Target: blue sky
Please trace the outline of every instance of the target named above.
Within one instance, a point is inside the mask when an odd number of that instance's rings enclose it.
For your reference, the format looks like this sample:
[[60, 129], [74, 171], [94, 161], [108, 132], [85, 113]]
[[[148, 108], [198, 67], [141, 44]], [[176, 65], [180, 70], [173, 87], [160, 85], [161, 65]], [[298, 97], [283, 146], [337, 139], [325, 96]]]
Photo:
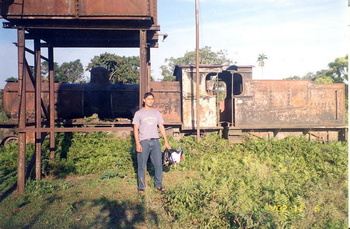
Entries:
[[[227, 50], [230, 58], [239, 65], [254, 65], [253, 79], [280, 79], [296, 75], [303, 76], [307, 73], [327, 68], [328, 63], [349, 53], [349, 12], [347, 0], [218, 0], [214, 1], [204, 0], [199, 0], [200, 18], [200, 47], [210, 46], [213, 51]], [[195, 0], [158, 0], [158, 22], [161, 28], [160, 33], [165, 33], [169, 35], [164, 42], [160, 40], [159, 48], [151, 50], [152, 74], [157, 78], [161, 78], [159, 67], [164, 63], [164, 58], [181, 57], [187, 51], [193, 51], [195, 47]], [[12, 42], [16, 41], [16, 31], [0, 28], [0, 88], [4, 87], [6, 77], [17, 76], [17, 51]], [[93, 57], [105, 52], [114, 53], [118, 55], [139, 55], [139, 49], [55, 49], [55, 61], [60, 64], [78, 59], [80, 58], [85, 68]], [[257, 65], [257, 56], [263, 52], [268, 58], [265, 62], [263, 73]], [[32, 60], [28, 56], [29, 63]]]

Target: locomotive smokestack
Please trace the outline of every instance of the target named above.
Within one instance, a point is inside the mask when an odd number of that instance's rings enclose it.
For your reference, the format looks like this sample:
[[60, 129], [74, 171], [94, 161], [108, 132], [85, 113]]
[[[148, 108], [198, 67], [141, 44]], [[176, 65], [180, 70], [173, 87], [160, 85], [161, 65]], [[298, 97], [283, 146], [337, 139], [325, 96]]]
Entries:
[[109, 76], [108, 71], [106, 68], [102, 67], [95, 67], [90, 70], [91, 74], [90, 84], [89, 82], [89, 84], [95, 87], [98, 87], [105, 86], [109, 84], [111, 84], [109, 80]]

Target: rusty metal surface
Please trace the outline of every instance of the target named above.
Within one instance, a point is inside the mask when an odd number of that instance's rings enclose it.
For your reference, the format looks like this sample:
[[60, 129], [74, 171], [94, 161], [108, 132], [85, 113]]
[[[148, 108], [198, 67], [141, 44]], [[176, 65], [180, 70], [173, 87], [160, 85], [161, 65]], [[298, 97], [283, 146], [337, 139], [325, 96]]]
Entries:
[[[36, 66], [34, 74], [35, 82], [35, 127], [37, 128], [41, 128], [42, 126], [42, 122], [41, 91], [41, 55], [40, 40], [35, 38], [34, 43], [34, 47], [35, 55], [34, 66]], [[43, 137], [42, 133], [36, 132], [35, 135], [35, 176], [37, 180], [41, 180], [41, 164], [42, 144], [42, 140], [41, 140], [44, 136]]]
[[128, 84], [111, 84], [100, 87], [94, 87], [89, 84], [61, 84], [57, 95], [58, 101], [57, 106], [58, 118], [72, 119], [88, 117], [97, 114], [99, 119], [106, 119], [127, 118], [131, 119], [133, 117], [132, 110], [136, 109], [139, 99], [138, 95], [139, 89], [138, 85]]
[[142, 99], [144, 94], [149, 91], [150, 75], [150, 70], [149, 72], [148, 66], [150, 66], [150, 62], [149, 49], [146, 43], [147, 39], [147, 32], [144, 30], [140, 30], [139, 37], [141, 42], [140, 45], [140, 75], [144, 77], [140, 77], [140, 87], [139, 96], [140, 100], [139, 103], [139, 107], [143, 106], [142, 105]]
[[33, 0], [21, 0], [7, 1], [5, 0], [0, 2], [1, 13], [5, 18], [36, 19], [48, 18], [55, 19], [59, 18], [74, 19], [86, 16], [91, 19], [95, 17], [113, 17], [111, 18], [130, 16], [134, 19], [138, 17], [145, 19], [145, 17], [156, 17], [156, 13], [154, 9], [156, 0], [101, 0], [97, 1], [93, 0], [47, 0], [43, 1]]
[[[17, 119], [19, 116], [19, 109], [18, 111], [20, 101], [18, 96], [19, 90], [19, 85], [20, 86], [18, 82], [9, 82], [5, 85], [4, 90], [3, 105], [6, 115], [12, 119]], [[26, 106], [31, 109], [26, 110], [27, 120], [34, 120], [34, 106], [35, 102], [34, 95], [34, 88], [32, 83], [27, 81], [26, 84]], [[45, 105], [45, 107], [48, 107], [49, 103], [49, 99], [48, 84], [43, 82], [42, 87], [42, 99]], [[59, 86], [58, 82], [55, 85], [55, 92], [57, 93]]]
[[[138, 85], [132, 84], [110, 84], [100, 87], [94, 87], [89, 84], [77, 84], [55, 83], [55, 118], [72, 119], [88, 117], [96, 113], [100, 119], [131, 118], [133, 117], [133, 110], [135, 110], [138, 105], [139, 97], [139, 89]], [[6, 114], [13, 119], [18, 119], [18, 114], [19, 101], [18, 94], [19, 84], [16, 82], [10, 82], [5, 85], [4, 91], [3, 104]], [[28, 108], [26, 112], [27, 120], [34, 120], [34, 116], [35, 112], [34, 107], [35, 102], [33, 85], [31, 83], [27, 83], [26, 103]], [[46, 109], [49, 107], [49, 96], [48, 83], [42, 83], [42, 99]]]
[[[19, 128], [26, 128], [26, 92], [25, 94], [27, 83], [26, 84], [27, 78], [25, 63], [24, 58], [25, 60], [25, 32], [23, 28], [17, 30], [18, 48], [18, 78], [20, 83], [18, 88], [20, 89], [20, 94], [19, 92], [20, 97], [19, 110], [18, 124]], [[25, 180], [25, 171], [26, 163], [25, 165], [26, 149], [26, 133], [19, 132], [18, 141], [18, 159], [17, 174], [17, 190], [20, 194], [24, 192]]]
[[162, 114], [165, 124], [174, 124], [181, 125], [181, 120], [182, 122], [181, 115], [182, 111], [181, 106], [181, 97], [180, 82], [151, 82], [150, 85], [152, 92], [155, 96], [155, 100], [154, 107], [159, 110]]
[[[200, 69], [201, 76], [200, 83], [200, 105], [201, 125], [207, 129], [214, 128], [221, 124], [226, 124], [232, 129], [259, 129], [279, 128], [283, 129], [290, 128], [341, 127], [345, 125], [345, 91], [344, 84], [319, 84], [304, 80], [252, 80], [252, 65], [242, 66], [225, 71], [226, 68], [222, 66], [207, 66], [203, 65]], [[193, 66], [178, 66], [175, 70], [176, 79], [182, 82], [182, 107], [183, 129], [195, 127], [196, 117], [196, 105], [195, 98], [196, 94], [195, 85], [195, 74]], [[214, 76], [216, 73], [219, 80], [225, 82], [226, 99], [220, 101], [215, 98], [215, 91], [211, 92], [212, 85], [211, 82], [203, 82], [210, 76]], [[218, 111], [214, 111], [217, 107]]]
[[[96, 113], [102, 119], [110, 119], [123, 118], [132, 119], [134, 113], [137, 109], [139, 98], [139, 86], [134, 84], [109, 84], [100, 86], [88, 84], [79, 84], [55, 83], [54, 91], [55, 95], [54, 101], [55, 107], [54, 113], [56, 118], [69, 119], [77, 119], [91, 116]], [[166, 123], [172, 124], [176, 123], [181, 125], [181, 101], [180, 86], [179, 82], [151, 82], [151, 87], [156, 99], [155, 107], [160, 110]], [[18, 118], [18, 109], [19, 105], [18, 94], [18, 82], [8, 82], [5, 86], [3, 96], [3, 105], [7, 115], [14, 120]], [[32, 83], [27, 83], [26, 105], [28, 106], [27, 111], [27, 120], [34, 120], [34, 89]], [[49, 96], [48, 83], [44, 82], [42, 85], [42, 98], [46, 108], [49, 106]]]
[[150, 8], [153, 7], [152, 1], [148, 0], [106, 0], [102, 1], [90, 0], [81, 0], [79, 6], [79, 16], [90, 16], [97, 15], [95, 16], [107, 15], [116, 16], [114, 15], [123, 16], [155, 16], [150, 13], [152, 12]]
[[[289, 128], [270, 129], [272, 128], [264, 129], [250, 129], [240, 130], [242, 133], [234, 133], [232, 129], [231, 129], [229, 135], [225, 137], [232, 143], [243, 143], [246, 137], [250, 136], [267, 139], [283, 139], [290, 136], [303, 136], [310, 140], [321, 140], [326, 142], [339, 141], [347, 141], [347, 134], [345, 128], [327, 128], [311, 128], [307, 129], [303, 128], [295, 128], [287, 129]], [[237, 131], [240, 129], [235, 129]]]
[[235, 127], [244, 128], [262, 128], [267, 127], [271, 128], [278, 127], [282, 128], [295, 127], [334, 126], [340, 126], [345, 124], [345, 94], [344, 84], [319, 84], [303, 80], [253, 80], [244, 82], [244, 92], [240, 95], [235, 97], [234, 103], [235, 105]]
[[[217, 104], [216, 96], [209, 93], [205, 83], [200, 85], [201, 120], [201, 126], [208, 128], [217, 128], [221, 122], [227, 122], [227, 117], [219, 114], [217, 109], [234, 111], [233, 128], [253, 129], [264, 128], [272, 128], [331, 127], [341, 126], [345, 124], [345, 100], [344, 96], [345, 90], [343, 84], [319, 84], [302, 80], [252, 80], [248, 79], [243, 82], [243, 93], [234, 97], [232, 110], [229, 102]], [[94, 87], [88, 84], [55, 84], [55, 104], [61, 118], [82, 118], [90, 116], [95, 113], [99, 114], [100, 118], [126, 118], [131, 119], [138, 104], [139, 89], [137, 85], [116, 85], [112, 84], [99, 88]], [[156, 106], [162, 113], [167, 124], [182, 124], [184, 129], [190, 129], [195, 127], [196, 106], [195, 99], [195, 75], [190, 67], [183, 67], [182, 72], [182, 82], [151, 82], [150, 86], [156, 97]], [[19, 104], [18, 95], [18, 83], [10, 82], [5, 85], [3, 96], [3, 105], [7, 115], [12, 115], [12, 118], [18, 118], [18, 108]], [[27, 82], [27, 94], [26, 99], [28, 107], [34, 107], [34, 92], [32, 84]], [[48, 83], [42, 83], [42, 96], [45, 106], [49, 106], [48, 89]], [[201, 67], [201, 82], [204, 82], [206, 75], [221, 69]], [[34, 110], [27, 109], [27, 120], [34, 119]]]
[[26, 134], [33, 132], [42, 132], [40, 133], [49, 132], [89, 132], [102, 131], [106, 132], [125, 131], [130, 131], [132, 130], [132, 126], [130, 125], [123, 127], [125, 126], [119, 127], [121, 126], [105, 127], [94, 127], [96, 126], [90, 127], [73, 127], [53, 128], [49, 128], [51, 127], [43, 128], [45, 127], [39, 128], [18, 128], [18, 131], [22, 133], [28, 133]]
[[[196, 120], [197, 113], [196, 96], [197, 92], [196, 87], [196, 75], [194, 66], [178, 66], [177, 70], [177, 78], [181, 81], [182, 105], [182, 115], [183, 129], [196, 129]], [[214, 74], [218, 73], [222, 71], [222, 65], [215, 65], [217, 66], [209, 65], [200, 65], [199, 68], [200, 75], [199, 84], [199, 95], [198, 95], [200, 107], [198, 111], [198, 115], [200, 116], [200, 128], [205, 129], [218, 128], [219, 122], [216, 104], [217, 104], [217, 100], [216, 96], [211, 94], [207, 92], [206, 83], [206, 76], [209, 74]]]
[[25, 27], [27, 32], [26, 39], [40, 39], [46, 42], [42, 44], [42, 47], [48, 46], [55, 47], [139, 47], [141, 42], [139, 34], [141, 30], [146, 30], [146, 42], [149, 47], [158, 47], [158, 32], [161, 28], [157, 24], [157, 0], [102, 0], [98, 1], [86, 0], [48, 0], [44, 2], [35, 0], [15, 0], [13, 1], [4, 1], [0, 2], [0, 15], [9, 22], [4, 23], [3, 28], [12, 28]]
[[[49, 75], [49, 105], [48, 103], [49, 109], [48, 108], [49, 115], [49, 127], [54, 129], [55, 125], [55, 105], [54, 76], [54, 66], [53, 55], [54, 57], [53, 47], [49, 47], [48, 50], [48, 55], [49, 61], [48, 59]], [[50, 131], [49, 136], [50, 151], [50, 155], [49, 157], [50, 161], [54, 161], [55, 157], [56, 146], [55, 143], [55, 133]]]

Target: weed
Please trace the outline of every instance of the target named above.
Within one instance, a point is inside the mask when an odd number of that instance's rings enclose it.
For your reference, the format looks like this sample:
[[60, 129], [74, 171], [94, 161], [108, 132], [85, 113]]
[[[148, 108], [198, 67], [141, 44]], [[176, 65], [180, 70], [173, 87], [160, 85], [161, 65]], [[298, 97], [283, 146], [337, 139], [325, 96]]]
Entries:
[[68, 215], [77, 211], [77, 209], [74, 203], [73, 204], [69, 203], [67, 207], [65, 209], [65, 214], [69, 214]]
[[[347, 144], [340, 142], [326, 143], [291, 137], [281, 140], [267, 140], [252, 138], [241, 144], [234, 145], [214, 134], [206, 136], [198, 143], [194, 137], [186, 137], [177, 142], [170, 138], [171, 144], [174, 148], [181, 146], [185, 153], [185, 159], [175, 166], [170, 166], [164, 174], [164, 182], [168, 190], [162, 194], [147, 188], [144, 198], [139, 198], [136, 192], [135, 159], [134, 148], [132, 140], [111, 139], [106, 133], [88, 133], [59, 134], [57, 138], [57, 151], [55, 162], [50, 162], [47, 141], [43, 148], [43, 175], [64, 177], [69, 175], [69, 179], [45, 179], [41, 181], [29, 181], [26, 187], [26, 194], [17, 199], [13, 204], [5, 199], [0, 204], [0, 213], [4, 220], [0, 226], [9, 225], [15, 227], [21, 225], [40, 228], [50, 226], [98, 228], [126, 227], [127, 223], [134, 228], [292, 228], [345, 228], [347, 220]], [[15, 146], [0, 148], [0, 190], [5, 190], [16, 181], [17, 151]], [[148, 186], [153, 186], [153, 180], [147, 179]]]

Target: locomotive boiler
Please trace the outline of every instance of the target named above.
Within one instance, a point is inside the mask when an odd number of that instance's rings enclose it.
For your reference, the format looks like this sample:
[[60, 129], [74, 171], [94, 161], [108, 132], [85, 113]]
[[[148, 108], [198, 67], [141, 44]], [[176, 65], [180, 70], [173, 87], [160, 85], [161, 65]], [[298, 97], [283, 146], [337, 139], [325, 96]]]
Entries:
[[[106, 69], [101, 67], [96, 67], [91, 70], [91, 79], [89, 83], [76, 83], [72, 84], [66, 83], [55, 83], [55, 114], [56, 120], [69, 120], [86, 118], [96, 114], [100, 120], [113, 120], [119, 118], [131, 119], [133, 115], [133, 111], [137, 108], [139, 99], [139, 84], [123, 84], [119, 83], [115, 84], [110, 83], [108, 73]], [[18, 82], [10, 82], [5, 85], [3, 97], [3, 106], [7, 116], [14, 121], [18, 118], [18, 106], [19, 102], [18, 91]], [[27, 85], [27, 117], [29, 122], [34, 119], [34, 88], [30, 81]], [[44, 108], [48, 110], [48, 84], [43, 82], [42, 96], [44, 103]]]
[[[156, 97], [155, 107], [162, 113], [168, 134], [177, 137], [196, 133], [197, 108], [200, 122], [199, 127], [202, 133], [218, 132], [233, 142], [241, 142], [246, 135], [270, 138], [282, 138], [292, 135], [306, 135], [311, 139], [323, 139], [328, 141], [344, 140], [346, 135], [345, 116], [345, 84], [320, 84], [304, 80], [252, 80], [252, 65], [244, 66], [201, 65], [199, 69], [200, 84], [199, 89], [199, 106], [196, 100], [196, 66], [176, 66], [174, 73], [176, 80], [171, 82], [150, 82], [150, 89]], [[56, 83], [55, 88], [55, 99], [56, 121], [62, 123], [83, 123], [91, 116], [98, 117], [100, 123], [110, 122], [115, 126], [121, 124], [131, 126], [131, 122], [134, 112], [138, 109], [139, 97], [139, 84], [113, 84], [109, 82], [107, 71], [102, 68], [96, 68], [91, 71], [91, 81], [86, 84], [78, 84]], [[18, 116], [18, 82], [10, 82], [4, 87], [3, 106], [7, 115], [15, 122]], [[34, 108], [30, 104], [34, 104], [34, 95], [33, 86], [27, 85], [27, 106], [33, 109], [27, 109], [28, 120], [34, 119]], [[43, 83], [42, 97], [47, 110], [48, 96], [47, 84]]]

